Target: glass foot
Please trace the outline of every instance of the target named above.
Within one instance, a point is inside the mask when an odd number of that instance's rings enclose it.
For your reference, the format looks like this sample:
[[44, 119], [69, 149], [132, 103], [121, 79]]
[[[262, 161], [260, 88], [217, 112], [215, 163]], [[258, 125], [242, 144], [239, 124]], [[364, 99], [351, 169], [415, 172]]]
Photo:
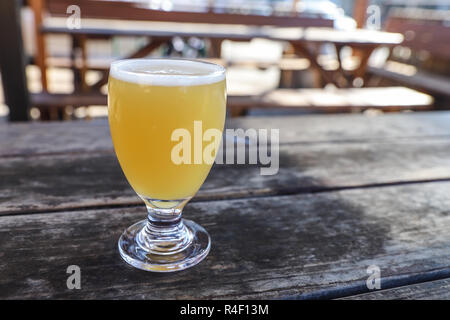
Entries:
[[157, 272], [169, 272], [181, 270], [188, 268], [197, 264], [205, 258], [209, 252], [211, 243], [209, 235], [204, 228], [194, 222], [189, 220], [182, 219], [174, 226], [172, 225], [168, 231], [167, 226], [156, 226], [148, 223], [148, 220], [141, 221], [127, 228], [121, 236], [118, 242], [118, 245], [121, 257], [129, 264], [139, 269]]

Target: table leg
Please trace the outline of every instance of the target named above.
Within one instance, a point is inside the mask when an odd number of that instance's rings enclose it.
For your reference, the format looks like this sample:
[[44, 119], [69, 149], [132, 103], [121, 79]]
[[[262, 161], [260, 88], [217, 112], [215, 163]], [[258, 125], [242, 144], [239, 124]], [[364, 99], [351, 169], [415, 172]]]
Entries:
[[211, 44], [209, 57], [216, 58], [221, 58], [221, 47], [223, 39], [210, 39], [210, 44]]
[[361, 59], [358, 68], [356, 68], [353, 72], [353, 80], [357, 78], [362, 78], [364, 82], [365, 81], [365, 77], [369, 60], [371, 55], [375, 49], [376, 47], [374, 46], [370, 46], [372, 47], [365, 47], [357, 48], [361, 51], [359, 55]]
[[342, 50], [344, 46], [344, 45], [339, 44], [335, 43], [334, 46], [335, 49], [338, 62], [338, 68], [336, 73], [337, 77], [336, 81], [338, 81], [342, 87], [351, 87], [351, 83], [349, 83], [349, 80], [343, 67], [343, 62], [341, 56]]
[[88, 86], [86, 82], [87, 64], [87, 54], [86, 47], [87, 39], [85, 35], [81, 35], [79, 39], [79, 43], [81, 59], [80, 73], [81, 81], [81, 89], [82, 91], [86, 91], [88, 90]]
[[34, 56], [35, 60], [35, 64], [39, 67], [41, 74], [41, 82], [43, 91], [47, 91], [48, 84], [46, 70], [46, 56], [47, 58], [45, 43], [45, 39], [41, 29], [43, 22], [44, 4], [44, 0], [30, 0], [29, 3], [32, 9], [34, 16], [34, 35], [36, 39], [36, 51]]
[[340, 82], [342, 87], [353, 87], [354, 85], [353, 83], [355, 79], [359, 78], [363, 79], [363, 84], [365, 81], [365, 76], [369, 59], [372, 53], [376, 47], [374, 46], [353, 47], [354, 52], [357, 52], [356, 56], [360, 57], [360, 62], [358, 67], [355, 70], [351, 71], [344, 70], [341, 57], [341, 51], [344, 46], [339, 44], [334, 44], [339, 64], [338, 68], [339, 78], [336, 80]]
[[315, 53], [308, 49], [303, 43], [299, 42], [293, 42], [291, 43], [294, 49], [296, 54], [302, 56], [306, 57], [310, 62], [312, 67], [319, 73], [326, 83], [330, 83], [335, 85], [335, 86], [339, 88], [343, 86], [337, 82], [334, 78], [332, 74], [323, 68], [317, 61], [317, 53]]
[[81, 48], [81, 44], [80, 37], [77, 35], [73, 35], [72, 38], [71, 62], [72, 66], [73, 77], [74, 85], [74, 93], [79, 92], [81, 91], [82, 87], [83, 78], [82, 77], [82, 72], [80, 68], [78, 66], [78, 58], [77, 54], [78, 52]]

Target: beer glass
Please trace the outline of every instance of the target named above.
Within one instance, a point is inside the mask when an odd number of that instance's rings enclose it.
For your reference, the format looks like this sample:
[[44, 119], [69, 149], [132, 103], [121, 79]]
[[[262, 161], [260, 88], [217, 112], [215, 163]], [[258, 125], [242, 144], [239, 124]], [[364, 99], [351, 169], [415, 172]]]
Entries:
[[210, 249], [210, 237], [203, 227], [189, 220], [181, 219], [183, 208], [199, 189], [209, 173], [219, 146], [224, 124], [226, 109], [225, 69], [221, 66], [199, 61], [179, 59], [128, 59], [116, 61], [111, 64], [108, 86], [108, 115], [111, 134], [115, 151], [123, 172], [133, 189], [144, 202], [147, 209], [147, 219], [136, 223], [125, 230], [118, 241], [119, 253], [126, 262], [137, 268], [150, 271], [165, 272], [180, 270], [193, 266], [205, 258]]

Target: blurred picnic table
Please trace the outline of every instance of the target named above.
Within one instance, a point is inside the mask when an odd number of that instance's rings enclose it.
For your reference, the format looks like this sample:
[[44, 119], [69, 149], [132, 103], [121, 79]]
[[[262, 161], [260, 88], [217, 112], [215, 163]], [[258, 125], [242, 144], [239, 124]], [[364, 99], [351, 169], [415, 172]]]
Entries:
[[[82, 7], [82, 25], [75, 27], [68, 27], [68, 8], [72, 3], [68, 1], [42, 0], [29, 0], [34, 13], [36, 49], [33, 61], [40, 69], [42, 91], [29, 95], [25, 70], [26, 65], [19, 21], [20, 17], [18, 2], [10, 0], [2, 3], [1, 17], [2, 29], [10, 31], [1, 33], [1, 41], [9, 44], [2, 52], [0, 59], [6, 102], [10, 109], [10, 119], [14, 121], [28, 119], [30, 106], [38, 107], [42, 119], [63, 119], [62, 114], [66, 106], [74, 107], [106, 104], [106, 97], [103, 90], [108, 78], [109, 64], [93, 65], [89, 63], [86, 48], [86, 42], [91, 39], [107, 39], [117, 36], [144, 37], [148, 39], [147, 43], [124, 58], [135, 58], [146, 57], [175, 37], [206, 39], [211, 42], [209, 57], [219, 58], [222, 40], [245, 41], [261, 38], [290, 44], [295, 55], [308, 59], [312, 69], [317, 73], [320, 85], [333, 84], [338, 88], [349, 88], [362, 85], [369, 58], [374, 49], [380, 46], [392, 46], [400, 43], [404, 37], [400, 34], [358, 29], [350, 31], [332, 29], [333, 21], [322, 17], [311, 17], [294, 12], [284, 16], [266, 16], [251, 14], [247, 15], [230, 13], [202, 12], [166, 12], [159, 10], [151, 10], [138, 2], [82, 0], [76, 4]], [[71, 46], [70, 55], [61, 64], [61, 60], [52, 66], [73, 69], [73, 92], [56, 94], [48, 89], [46, 68], [51, 65], [47, 54], [44, 36], [50, 34], [65, 34], [71, 37]], [[238, 104], [234, 106], [233, 115], [244, 115], [249, 106], [253, 108], [255, 101], [267, 102], [266, 97], [259, 97], [262, 93], [248, 93], [249, 98], [229, 99], [230, 103], [237, 100]], [[323, 43], [334, 45], [337, 59], [336, 67], [330, 70], [318, 61]], [[348, 46], [359, 53], [357, 63], [345, 69], [342, 59], [342, 50]], [[311, 109], [317, 105], [302, 101], [302, 93], [293, 93], [297, 98], [292, 101], [300, 101], [300, 105], [288, 103], [290, 107], [295, 107]], [[100, 72], [99, 77], [92, 83], [86, 82], [86, 73], [90, 70]], [[277, 107], [286, 105], [285, 99], [269, 99], [271, 105]], [[138, 28], [133, 28], [138, 21], [148, 23]], [[367, 108], [367, 103], [351, 107], [362, 109]], [[90, 25], [90, 18], [97, 18], [96, 25]], [[279, 60], [279, 66], [294, 65]], [[348, 96], [349, 92], [344, 90], [337, 95]], [[405, 106], [397, 104], [391, 107], [396, 110]], [[419, 107], [430, 107], [430, 103], [421, 103]], [[111, 24], [112, 19], [127, 19]], [[49, 13], [56, 16], [48, 18]]]
[[[334, 84], [337, 88], [352, 87], [356, 78], [363, 78], [366, 72], [369, 59], [373, 51], [380, 46], [393, 46], [401, 43], [403, 38], [402, 34], [363, 29], [349, 30], [339, 30], [331, 28], [299, 27], [289, 27], [226, 25], [202, 24], [202, 25], [174, 23], [168, 24], [154, 23], [149, 25], [144, 29], [120, 28], [98, 28], [86, 27], [79, 29], [68, 29], [64, 26], [44, 26], [41, 31], [46, 34], [69, 34], [73, 39], [73, 52], [85, 52], [85, 41], [91, 37], [135, 36], [144, 36], [152, 39], [145, 45], [125, 58], [137, 58], [147, 56], [174, 37], [208, 39], [213, 40], [215, 45], [212, 57], [220, 58], [220, 46], [223, 40], [242, 41], [249, 41], [257, 38], [290, 43], [296, 56], [307, 58], [313, 68], [321, 77], [324, 84]], [[321, 53], [321, 44], [332, 44], [336, 52], [337, 66], [334, 70], [327, 70], [323, 64], [319, 63], [318, 58]], [[349, 47], [359, 54], [359, 62], [350, 69], [345, 69], [341, 58], [344, 47]], [[88, 68], [84, 59], [78, 68], [74, 60], [72, 64], [76, 79], [82, 82], [75, 86], [79, 88], [86, 85], [82, 76]], [[103, 67], [104, 76], [92, 88], [98, 88], [107, 82], [108, 66]], [[81, 55], [86, 58], [86, 52]]]
[[[289, 117], [257, 117], [235, 118], [227, 122], [227, 128], [280, 128], [280, 169], [277, 175], [262, 176], [257, 165], [215, 165], [201, 190], [186, 208], [184, 216], [199, 222], [212, 236], [212, 249], [207, 259], [194, 268], [172, 274], [154, 274], [130, 268], [121, 259], [117, 250], [117, 239], [125, 227], [145, 216], [146, 210], [125, 179], [115, 156], [106, 119], [79, 122], [0, 124], [0, 244], [0, 299], [59, 298], [134, 298], [138, 299], [213, 298], [304, 298], [389, 299], [394, 298], [449, 299], [450, 257], [450, 112], [422, 113], [418, 112], [370, 117], [362, 115], [340, 115]], [[74, 264], [81, 268], [81, 290], [68, 290], [66, 268]], [[378, 267], [381, 275], [381, 290], [369, 290], [365, 282]]]
[[[109, 68], [109, 62], [99, 65], [89, 65], [86, 50], [86, 43], [89, 39], [110, 38], [115, 36], [148, 37], [150, 40], [136, 51], [122, 58], [140, 58], [148, 56], [175, 37], [186, 39], [192, 38], [209, 39], [214, 44], [213, 49], [209, 56], [216, 57], [210, 61], [227, 66], [227, 61], [220, 59], [220, 50], [222, 41], [226, 40], [239, 41], [249, 41], [253, 39], [264, 39], [289, 43], [293, 51], [294, 57], [307, 59], [313, 70], [317, 75], [318, 83], [322, 86], [332, 83], [335, 87], [346, 89], [353, 88], [359, 79], [360, 86], [363, 85], [369, 59], [373, 51], [380, 46], [393, 46], [402, 42], [403, 38], [402, 34], [360, 29], [348, 31], [322, 27], [290, 27], [179, 23], [165, 23], [159, 22], [147, 23], [145, 28], [137, 29], [131, 24], [117, 28], [98, 27], [98, 20], [90, 25], [88, 20], [83, 22], [83, 28], [77, 29], [68, 29], [61, 25], [61, 21], [55, 20], [53, 24], [44, 25], [41, 29], [43, 34], [66, 34], [72, 37], [72, 53], [81, 52], [78, 58], [74, 53], [71, 57], [72, 61], [62, 65], [73, 69], [75, 94], [49, 94], [45, 92], [33, 95], [34, 104], [48, 106], [65, 104], [74, 105], [99, 105], [106, 103], [106, 96], [99, 91], [108, 82]], [[228, 105], [234, 114], [243, 115], [249, 106], [256, 107], [255, 99], [267, 100], [260, 95], [267, 93], [256, 87], [248, 92], [228, 92], [230, 97]], [[336, 65], [332, 70], [325, 64], [319, 62], [319, 58], [323, 44], [329, 44], [333, 46], [336, 52]], [[341, 58], [343, 50], [348, 47], [358, 54], [358, 58], [354, 59], [351, 68], [345, 67]], [[316, 109], [322, 105], [302, 103], [302, 94], [294, 93], [296, 97], [290, 107]], [[101, 75], [93, 84], [87, 84], [85, 74], [89, 70], [101, 71]], [[295, 64], [299, 61], [291, 58], [279, 60], [276, 66], [289, 65], [295, 70]], [[276, 99], [268, 104], [273, 107], [281, 107], [286, 104], [285, 99]], [[338, 94], [344, 96], [352, 93], [344, 90]], [[354, 107], [366, 108], [368, 104], [358, 104]], [[240, 62], [244, 65], [251, 65], [252, 61]], [[340, 110], [349, 110], [348, 104]], [[46, 65], [41, 70], [45, 75]], [[257, 62], [253, 61], [253, 66], [258, 66]], [[393, 109], [399, 109], [397, 103]], [[305, 63], [301, 62], [302, 68]], [[424, 104], [429, 107], [428, 103]]]
[[[355, 79], [364, 77], [370, 55], [378, 46], [393, 46], [402, 42], [403, 38], [401, 34], [359, 29], [350, 31], [333, 29], [333, 20], [318, 16], [313, 16], [292, 12], [284, 13], [284, 16], [225, 13], [215, 13], [212, 8], [204, 12], [184, 12], [151, 10], [139, 1], [81, 1], [79, 5], [83, 8], [83, 23], [75, 28], [67, 28], [67, 8], [71, 1], [37, 0], [33, 6], [36, 19], [36, 35], [38, 47], [36, 61], [41, 70], [41, 74], [45, 75], [47, 55], [45, 49], [43, 37], [52, 34], [64, 34], [72, 37], [72, 61], [64, 64], [73, 69], [75, 91], [96, 91], [107, 82], [109, 63], [103, 66], [90, 66], [86, 49], [86, 42], [90, 39], [109, 39], [116, 36], [137, 37], [146, 37], [149, 41], [137, 50], [122, 58], [138, 58], [148, 56], [176, 37], [183, 39], [195, 38], [208, 40], [210, 44], [206, 58], [221, 58], [221, 45], [224, 40], [245, 41], [260, 38], [289, 43], [292, 47], [295, 55], [308, 59], [320, 78], [320, 83], [324, 85], [331, 83], [338, 87], [352, 87]], [[337, 58], [337, 67], [333, 70], [328, 70], [318, 60], [322, 45], [327, 43], [334, 46]], [[349, 47], [358, 52], [359, 61], [350, 68], [344, 68], [341, 57], [344, 47]], [[88, 85], [85, 80], [86, 71], [91, 69], [104, 72], [99, 80], [92, 85]], [[46, 7], [53, 18], [42, 17]], [[45, 76], [42, 80], [43, 88], [47, 87]]]

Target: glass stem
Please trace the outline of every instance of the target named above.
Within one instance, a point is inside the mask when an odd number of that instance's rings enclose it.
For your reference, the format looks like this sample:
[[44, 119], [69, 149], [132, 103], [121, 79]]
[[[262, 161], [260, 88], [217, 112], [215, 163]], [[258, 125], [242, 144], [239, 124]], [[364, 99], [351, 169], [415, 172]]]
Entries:
[[140, 247], [149, 253], [158, 254], [174, 254], [184, 250], [192, 242], [193, 236], [189, 230], [184, 224], [182, 218], [182, 211], [184, 207], [191, 198], [176, 200], [157, 200], [141, 197], [144, 201], [147, 208], [148, 214], [146, 226], [137, 234], [136, 240]]

